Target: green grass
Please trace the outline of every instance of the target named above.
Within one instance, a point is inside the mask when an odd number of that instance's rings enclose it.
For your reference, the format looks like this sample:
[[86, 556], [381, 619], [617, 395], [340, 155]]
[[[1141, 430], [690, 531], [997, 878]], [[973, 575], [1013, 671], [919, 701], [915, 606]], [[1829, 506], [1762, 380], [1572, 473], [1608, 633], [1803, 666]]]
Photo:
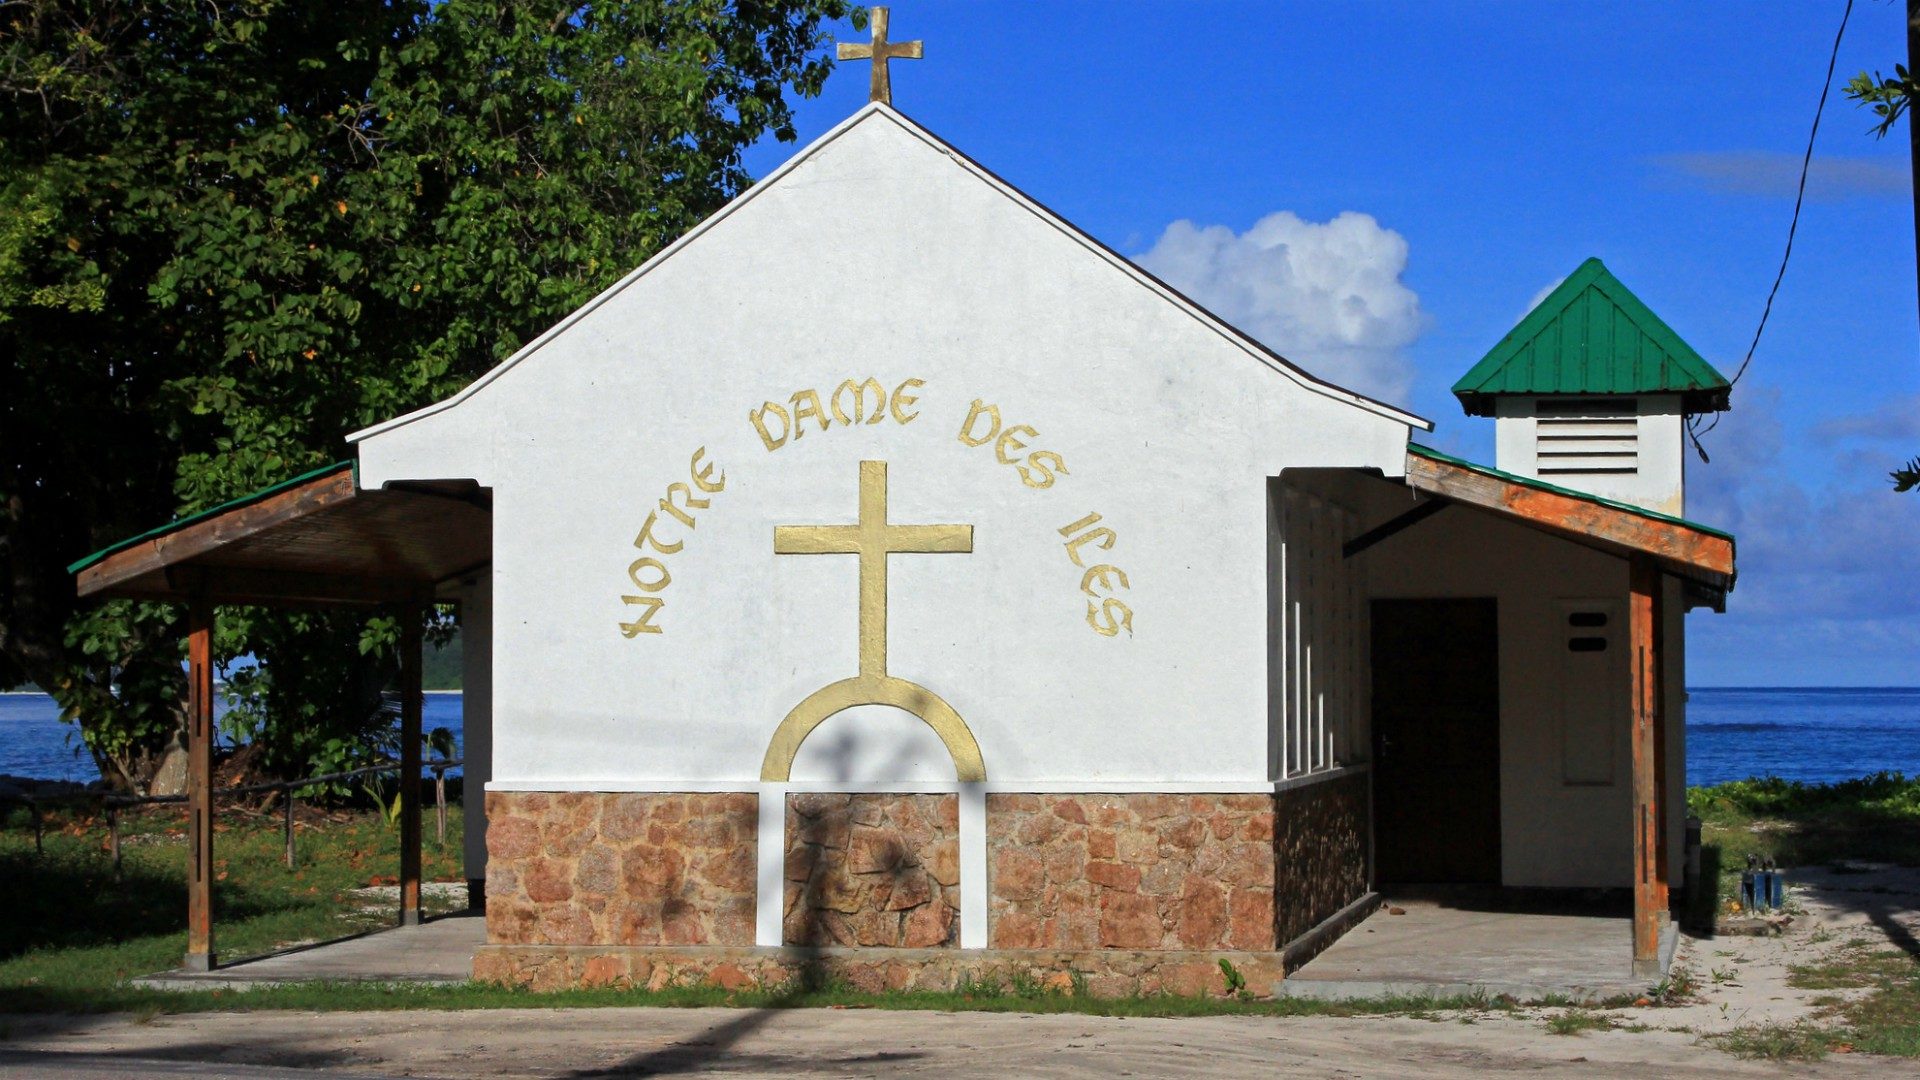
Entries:
[[1920, 865], [1920, 778], [1909, 779], [1898, 773], [1885, 773], [1833, 784], [1808, 784], [1772, 778], [1746, 780], [1688, 789], [1688, 812], [1703, 821], [1703, 845], [1718, 849], [1723, 892], [1734, 893], [1748, 854], [1772, 855], [1780, 866], [1829, 866], [1848, 860]]
[[[1832, 867], [1851, 862], [1882, 862], [1920, 866], [1920, 781], [1894, 773], [1881, 774], [1829, 785], [1796, 783], [1775, 778], [1740, 781], [1688, 791], [1688, 809], [1703, 820], [1703, 866], [1718, 865], [1718, 890], [1710, 907], [1723, 912], [1737, 895], [1739, 877], [1749, 853], [1773, 857], [1782, 867]], [[1863, 937], [1848, 942], [1816, 964], [1795, 968], [1789, 981], [1799, 988], [1861, 991], [1829, 1002], [1814, 1022], [1744, 1027], [1714, 1038], [1724, 1049], [1742, 1056], [1788, 1060], [1816, 1058], [1838, 1048], [1889, 1055], [1920, 1056], [1920, 957]], [[1828, 939], [1824, 931], [1809, 938], [1809, 944], [1822, 944]]]
[[1738, 1057], [1794, 1061], [1817, 1060], [1845, 1042], [1838, 1034], [1816, 1024], [1803, 1022], [1794, 1024], [1764, 1024], [1743, 1026], [1722, 1034], [1708, 1037], [1711, 1043]]
[[[13, 811], [0, 830], [0, 1008], [29, 1006], [36, 999], [71, 1002], [111, 993], [127, 978], [177, 967], [185, 949], [184, 816], [180, 809], [163, 808], [122, 817], [122, 871], [116, 876], [107, 848], [105, 822], [91, 816], [49, 815], [42, 854], [36, 854], [24, 811]], [[279, 814], [254, 817], [228, 812], [218, 820], [214, 840], [215, 949], [223, 961], [268, 953], [292, 944], [329, 939], [393, 924], [398, 913], [352, 895], [351, 890], [398, 875], [398, 834], [367, 812], [296, 827], [296, 867], [286, 868]], [[450, 808], [447, 843], [436, 843], [431, 810], [426, 815], [423, 872], [426, 880], [462, 880], [458, 807]]]
[[1545, 1027], [1550, 1033], [1565, 1036], [1576, 1036], [1591, 1031], [1611, 1030], [1620, 1026], [1616, 1020], [1606, 1014], [1576, 1007], [1547, 1019]]
[[1864, 939], [1848, 942], [1818, 963], [1793, 968], [1788, 982], [1798, 988], [1865, 991], [1849, 995], [1837, 995], [1825, 1004], [1820, 1018], [1831, 1026], [1832, 1041], [1862, 1052], [1911, 1057], [1920, 1056], [1920, 957]]

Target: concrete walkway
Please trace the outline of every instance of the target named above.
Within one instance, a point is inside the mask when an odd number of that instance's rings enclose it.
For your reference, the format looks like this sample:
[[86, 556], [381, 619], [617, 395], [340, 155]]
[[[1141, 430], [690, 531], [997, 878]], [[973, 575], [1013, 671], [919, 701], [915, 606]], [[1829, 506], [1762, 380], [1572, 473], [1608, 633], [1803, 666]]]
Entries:
[[[1375, 913], [1274, 990], [1281, 995], [1327, 999], [1414, 996], [1508, 995], [1522, 1001], [1558, 998], [1585, 1002], [1639, 994], [1648, 989], [1648, 981], [1631, 977], [1629, 925], [1625, 918], [1477, 911], [1430, 900], [1406, 900]], [[485, 941], [485, 919], [464, 913], [434, 919], [417, 927], [392, 929], [286, 951], [201, 973], [172, 970], [136, 980], [136, 984], [161, 989], [249, 988], [318, 981], [460, 983], [470, 978], [474, 953]], [[1663, 950], [1670, 957], [1673, 934]]]
[[[1280, 995], [1326, 999], [1418, 996], [1507, 995], [1522, 1001], [1562, 998], [1575, 1001], [1593, 1001], [1645, 993], [1653, 980], [1633, 978], [1629, 918], [1474, 910], [1435, 900], [1396, 900], [1379, 910], [1275, 988]], [[1662, 965], [1671, 958], [1677, 937], [1670, 926], [1663, 936]]]
[[243, 989], [315, 981], [459, 983], [470, 979], [474, 953], [485, 940], [485, 918], [463, 913], [435, 918], [415, 927], [400, 927], [290, 950], [204, 972], [171, 971], [134, 980], [135, 985], [161, 989]]

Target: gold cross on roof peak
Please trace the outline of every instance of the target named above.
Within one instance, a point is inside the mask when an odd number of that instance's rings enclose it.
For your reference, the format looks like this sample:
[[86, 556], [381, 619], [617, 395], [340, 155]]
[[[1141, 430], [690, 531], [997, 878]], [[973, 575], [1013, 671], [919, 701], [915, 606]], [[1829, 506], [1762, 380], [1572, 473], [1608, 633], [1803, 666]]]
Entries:
[[891, 95], [888, 63], [890, 59], [923, 59], [923, 43], [919, 40], [902, 43], [893, 43], [888, 40], [889, 8], [876, 6], [870, 9], [871, 44], [839, 44], [837, 54], [840, 60], [871, 59], [870, 101], [891, 104]]

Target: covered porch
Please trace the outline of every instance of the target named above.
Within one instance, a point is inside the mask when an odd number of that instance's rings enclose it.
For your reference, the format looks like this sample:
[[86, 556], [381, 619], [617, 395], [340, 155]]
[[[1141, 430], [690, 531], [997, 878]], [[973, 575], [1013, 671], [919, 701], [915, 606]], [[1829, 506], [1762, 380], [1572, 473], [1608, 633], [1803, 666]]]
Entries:
[[[1590, 1003], [1645, 994], [1652, 982], [1624, 947], [1632, 912], [1619, 904], [1583, 904], [1563, 898], [1529, 905], [1523, 898], [1427, 891], [1409, 895], [1390, 893], [1378, 910], [1276, 986], [1277, 995], [1328, 1000], [1392, 997], [1508, 997], [1521, 1002], [1559, 999]], [[1665, 973], [1680, 939], [1676, 924], [1661, 923], [1655, 960], [1660, 973]]]
[[[450, 481], [361, 489], [353, 462], [344, 462], [314, 471], [113, 545], [70, 566], [81, 598], [179, 602], [186, 610], [188, 659], [187, 736], [188, 945], [183, 966], [188, 973], [216, 969], [214, 896], [215, 734], [214, 636], [219, 605], [385, 608], [399, 615], [400, 807], [399, 923], [406, 928], [421, 924], [422, 634], [427, 605], [461, 604], [465, 634], [464, 767], [469, 792], [479, 793], [490, 771], [490, 593], [486, 574], [492, 551], [491, 494], [469, 482]], [[257, 961], [248, 971], [304, 967], [344, 955], [365, 954], [391, 963], [393, 942], [376, 935], [311, 948]], [[484, 807], [468, 798], [464, 852], [473, 905], [480, 908], [485, 848]], [[436, 944], [449, 927], [425, 935]]]
[[[1664, 972], [1673, 886], [1681, 880], [1684, 824], [1684, 611], [1695, 606], [1722, 607], [1735, 578], [1732, 537], [1679, 518], [1475, 464], [1413, 445], [1402, 478], [1348, 469], [1291, 469], [1277, 484], [1285, 569], [1306, 601], [1286, 615], [1284, 649], [1304, 658], [1353, 638], [1358, 685], [1345, 689], [1341, 729], [1320, 736], [1369, 771], [1372, 793], [1368, 882], [1408, 915], [1375, 914], [1288, 980], [1464, 986], [1487, 979], [1519, 985], [1571, 987], [1606, 981], [1643, 988]], [[1436, 893], [1484, 898], [1471, 904], [1427, 902]], [[1560, 943], [1535, 955], [1536, 935]]]

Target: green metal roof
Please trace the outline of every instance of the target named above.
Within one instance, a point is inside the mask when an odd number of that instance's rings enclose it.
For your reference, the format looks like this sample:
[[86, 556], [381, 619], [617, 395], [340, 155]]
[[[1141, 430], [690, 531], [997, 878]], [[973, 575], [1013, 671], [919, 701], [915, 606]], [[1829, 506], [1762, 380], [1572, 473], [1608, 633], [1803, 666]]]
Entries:
[[115, 553], [145, 541], [153, 539], [222, 513], [266, 498], [305, 482], [358, 466], [355, 461], [345, 461], [328, 465], [255, 491], [206, 510], [172, 521], [121, 541], [88, 555], [69, 565], [66, 571], [70, 574], [76, 574]]
[[1494, 396], [1505, 394], [1579, 395], [1680, 393], [1687, 413], [1718, 411], [1728, 407], [1729, 382], [1616, 278], [1598, 258], [1589, 258], [1531, 311], [1452, 388], [1470, 415], [1492, 415]]
[[1735, 540], [1734, 534], [1688, 519], [1663, 513], [1636, 505], [1549, 483], [1536, 478], [1507, 472], [1451, 455], [1425, 445], [1409, 442], [1407, 446], [1409, 454], [1471, 470], [1496, 479], [1563, 496], [1574, 498], [1659, 521], [1683, 526], [1729, 540]]

